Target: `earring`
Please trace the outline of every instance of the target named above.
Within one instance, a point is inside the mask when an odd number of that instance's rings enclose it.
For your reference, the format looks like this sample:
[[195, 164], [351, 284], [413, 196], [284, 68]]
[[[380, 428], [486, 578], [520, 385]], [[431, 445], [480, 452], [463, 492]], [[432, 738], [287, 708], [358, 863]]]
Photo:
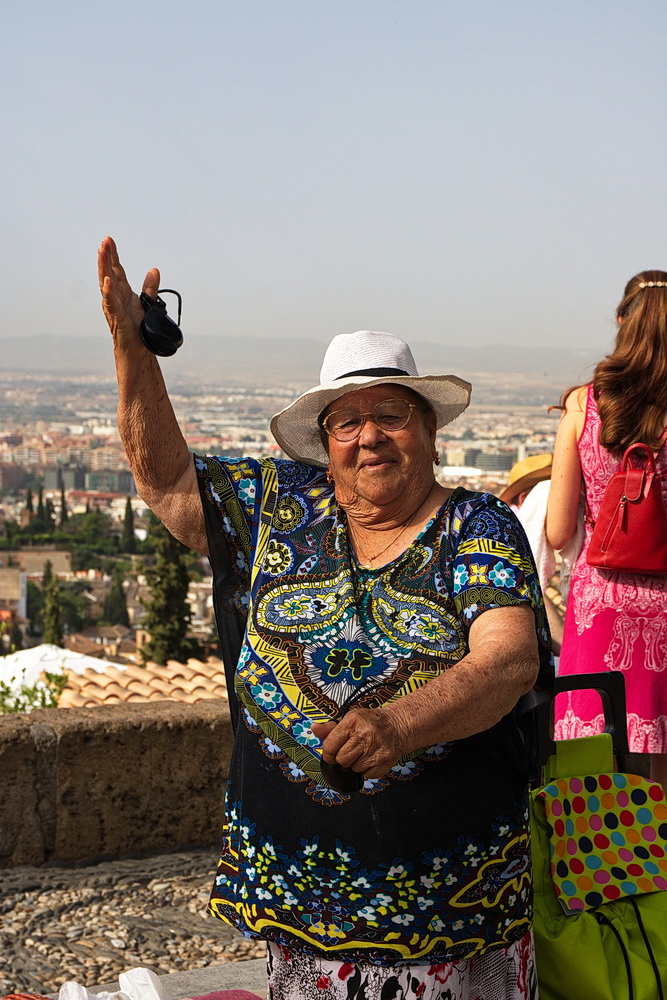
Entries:
[[441, 465], [440, 464], [440, 456], [438, 452], [434, 450], [433, 460], [434, 464], [437, 466]]
[[331, 473], [330, 468], [327, 468], [326, 475], [326, 477], [327, 483], [332, 484], [334, 481], [333, 475]]

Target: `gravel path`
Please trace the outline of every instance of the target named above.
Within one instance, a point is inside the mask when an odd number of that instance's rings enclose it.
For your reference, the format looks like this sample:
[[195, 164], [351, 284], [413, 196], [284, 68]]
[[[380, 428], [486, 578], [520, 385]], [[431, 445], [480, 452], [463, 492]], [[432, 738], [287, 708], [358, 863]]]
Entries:
[[134, 860], [111, 861], [80, 868], [32, 867], [0, 869], [0, 995], [17, 991], [56, 993], [64, 981], [73, 980], [87, 987], [116, 982], [119, 973], [136, 966], [144, 966], [161, 975], [265, 956], [265, 944], [244, 938], [232, 928], [206, 914], [206, 905], [216, 866], [216, 854], [201, 850]]

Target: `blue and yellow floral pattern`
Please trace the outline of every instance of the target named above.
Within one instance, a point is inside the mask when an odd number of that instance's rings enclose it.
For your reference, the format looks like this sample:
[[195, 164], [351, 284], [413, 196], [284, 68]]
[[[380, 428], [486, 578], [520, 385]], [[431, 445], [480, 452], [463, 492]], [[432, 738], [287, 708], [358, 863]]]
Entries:
[[530, 890], [525, 761], [511, 716], [487, 732], [456, 744], [439, 744], [407, 755], [381, 780], [366, 780], [360, 794], [344, 795], [327, 786], [320, 772], [320, 742], [312, 735], [311, 722], [338, 718], [349, 702], [373, 708], [399, 698], [451, 667], [467, 653], [469, 625], [488, 609], [526, 602], [534, 608], [545, 671], [549, 670], [548, 632], [532, 558], [523, 532], [507, 508], [493, 497], [457, 489], [404, 555], [380, 570], [363, 570], [350, 555], [346, 522], [322, 470], [293, 462], [197, 459], [214, 569], [222, 561], [237, 571], [239, 596], [231, 602], [248, 615], [245, 636], [233, 679], [240, 712], [228, 790], [227, 827], [210, 911], [249, 933], [306, 950], [386, 964], [396, 961], [449, 961], [519, 940], [530, 923]]

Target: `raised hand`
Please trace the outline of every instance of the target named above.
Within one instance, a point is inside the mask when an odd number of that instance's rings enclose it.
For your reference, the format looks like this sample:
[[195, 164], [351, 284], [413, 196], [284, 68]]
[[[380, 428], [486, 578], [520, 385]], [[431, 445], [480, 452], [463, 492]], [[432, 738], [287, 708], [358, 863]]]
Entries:
[[[103, 240], [98, 253], [98, 274], [103, 310], [116, 346], [125, 347], [141, 344], [139, 330], [144, 314], [144, 310], [138, 297], [129, 285], [124, 269], [121, 265], [114, 240], [109, 236]], [[160, 281], [160, 273], [155, 267], [147, 271], [142, 290], [152, 297], [156, 299]]]

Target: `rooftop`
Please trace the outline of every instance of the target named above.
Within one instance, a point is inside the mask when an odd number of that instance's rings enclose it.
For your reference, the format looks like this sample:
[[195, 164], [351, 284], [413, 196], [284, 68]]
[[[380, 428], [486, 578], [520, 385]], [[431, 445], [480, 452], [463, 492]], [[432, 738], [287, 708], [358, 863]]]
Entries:
[[68, 682], [59, 699], [58, 707], [67, 708], [171, 700], [189, 704], [203, 700], [227, 698], [224, 667], [220, 659], [212, 657], [205, 661], [191, 659], [185, 664], [170, 660], [163, 666], [150, 662], [144, 665], [129, 662], [118, 663], [47, 644], [14, 653], [0, 659], [0, 680], [18, 689], [23, 682], [29, 686], [46, 679], [46, 672], [59, 674], [65, 671], [68, 675]]

